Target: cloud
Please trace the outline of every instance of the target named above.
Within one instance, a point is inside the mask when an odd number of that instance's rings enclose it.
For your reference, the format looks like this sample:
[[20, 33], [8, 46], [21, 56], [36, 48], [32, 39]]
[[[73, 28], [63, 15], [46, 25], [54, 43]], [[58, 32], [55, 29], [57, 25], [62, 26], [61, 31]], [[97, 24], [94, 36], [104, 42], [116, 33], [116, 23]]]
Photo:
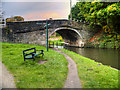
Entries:
[[1, 0], [4, 2], [69, 2], [69, 0]]
[[65, 17], [61, 17], [61, 14], [56, 12], [46, 12], [42, 13], [38, 12], [32, 12], [34, 13], [30, 13], [23, 16], [24, 17], [26, 21], [33, 20], [43, 20], [51, 18], [56, 19], [61, 19], [65, 18], [68, 19]]
[[67, 19], [68, 15], [70, 11], [69, 3], [68, 2], [64, 3], [66, 2], [4, 2], [3, 5], [3, 9], [5, 12], [5, 17], [7, 18], [11, 16], [17, 16], [15, 15], [23, 16], [25, 20], [33, 20], [40, 19], [38, 20], [43, 19], [52, 18], [56, 19], [58, 18]]

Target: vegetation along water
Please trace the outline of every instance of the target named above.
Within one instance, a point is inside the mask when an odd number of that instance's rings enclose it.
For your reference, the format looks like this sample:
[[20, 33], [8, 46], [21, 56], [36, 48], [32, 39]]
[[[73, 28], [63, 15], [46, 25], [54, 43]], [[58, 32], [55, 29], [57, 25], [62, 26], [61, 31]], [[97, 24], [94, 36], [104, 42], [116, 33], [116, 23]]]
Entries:
[[[120, 21], [120, 2], [96, 2], [92, 1], [94, 2], [77, 2], [76, 5], [75, 5], [71, 8], [72, 18], [74, 20], [79, 22], [83, 22], [89, 24], [89, 27], [92, 29], [88, 32], [93, 32], [90, 36], [91, 36], [90, 40], [87, 41], [86, 46], [86, 47], [103, 48], [120, 48], [120, 25], [119, 27]], [[100, 27], [100, 30], [96, 29], [94, 32], [93, 29], [91, 28], [97, 28], [95, 27]], [[69, 14], [69, 19], [71, 19], [70, 15]]]

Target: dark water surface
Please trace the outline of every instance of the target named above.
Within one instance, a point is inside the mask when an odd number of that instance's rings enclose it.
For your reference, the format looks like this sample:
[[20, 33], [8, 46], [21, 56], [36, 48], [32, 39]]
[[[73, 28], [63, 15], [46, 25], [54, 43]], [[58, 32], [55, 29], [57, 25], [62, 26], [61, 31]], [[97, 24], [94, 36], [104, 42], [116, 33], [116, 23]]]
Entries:
[[75, 52], [78, 54], [79, 54], [85, 57], [89, 58], [98, 62], [100, 62], [105, 65], [108, 65], [114, 68], [118, 68], [117, 69], [119, 68], [120, 71], [120, 69], [118, 65], [118, 57], [119, 55], [120, 56], [119, 54], [118, 56], [118, 51], [119, 50], [111, 49], [102, 49], [88, 48], [79, 48], [71, 47], [67, 47], [68, 50]]

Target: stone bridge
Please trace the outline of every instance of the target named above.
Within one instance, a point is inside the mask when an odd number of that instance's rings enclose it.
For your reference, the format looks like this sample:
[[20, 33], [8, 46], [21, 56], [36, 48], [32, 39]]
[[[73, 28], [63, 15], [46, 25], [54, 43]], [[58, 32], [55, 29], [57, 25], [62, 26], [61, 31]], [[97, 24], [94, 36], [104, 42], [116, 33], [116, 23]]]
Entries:
[[[4, 42], [17, 43], [34, 44], [38, 45], [42, 45], [46, 46], [46, 28], [45, 26], [46, 20], [41, 20], [43, 21], [31, 21], [15, 22], [7, 22], [5, 30], [3, 27], [2, 34], [2, 41]], [[48, 20], [48, 33], [49, 37], [55, 32], [59, 33], [62, 37], [65, 43], [69, 43], [70, 46], [77, 46], [82, 47], [80, 46], [84, 45], [85, 41], [89, 38], [88, 25], [81, 22], [78, 23], [78, 22], [63, 19], [61, 20]]]

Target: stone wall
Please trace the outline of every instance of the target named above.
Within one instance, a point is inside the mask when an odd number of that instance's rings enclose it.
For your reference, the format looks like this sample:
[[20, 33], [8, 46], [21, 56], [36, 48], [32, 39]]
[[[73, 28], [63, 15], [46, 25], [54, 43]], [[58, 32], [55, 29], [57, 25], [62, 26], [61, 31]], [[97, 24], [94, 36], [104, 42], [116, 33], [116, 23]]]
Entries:
[[1, 30], [3, 31], [2, 37], [2, 41], [5, 42], [14, 43], [18, 43], [31, 44], [40, 45], [44, 45], [45, 47], [46, 43], [45, 40], [46, 42], [46, 34], [43, 33], [46, 33], [44, 30], [31, 32], [21, 33], [15, 33], [9, 32], [8, 34], [6, 29]]

